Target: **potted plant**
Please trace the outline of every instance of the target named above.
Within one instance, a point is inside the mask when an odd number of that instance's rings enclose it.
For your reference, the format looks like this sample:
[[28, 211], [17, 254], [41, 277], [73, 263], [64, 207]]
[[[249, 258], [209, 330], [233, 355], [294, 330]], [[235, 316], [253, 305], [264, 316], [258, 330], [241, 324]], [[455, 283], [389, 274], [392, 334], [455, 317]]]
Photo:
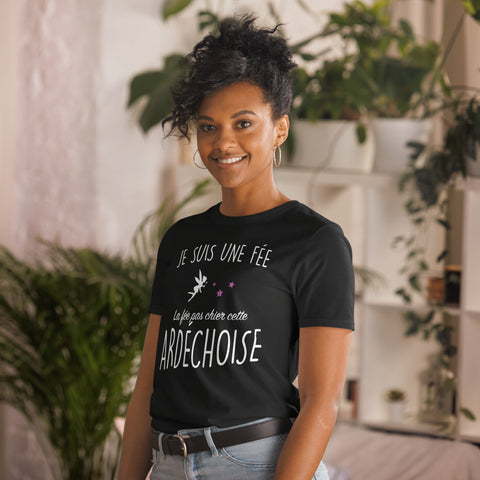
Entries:
[[[345, 4], [342, 13], [331, 13], [323, 34], [340, 36], [347, 52], [355, 52], [354, 66], [356, 79], [361, 85], [364, 104], [371, 118], [370, 124], [375, 138], [375, 170], [386, 172], [400, 172], [404, 170], [408, 155], [406, 144], [409, 140], [427, 141], [430, 130], [431, 122], [425, 120], [432, 110], [430, 104], [434, 97], [436, 90], [426, 88], [425, 83], [437, 64], [441, 48], [437, 42], [419, 42], [409, 22], [403, 19], [394, 25], [389, 11], [390, 2], [379, 0], [369, 5], [357, 0]], [[434, 84], [443, 80], [442, 76], [436, 75]]]
[[404, 420], [405, 414], [405, 408], [407, 396], [405, 392], [401, 389], [393, 388], [395, 389], [390, 389], [386, 392], [385, 397], [387, 404], [389, 421], [393, 423], [400, 423]]
[[434, 355], [429, 358], [429, 364], [427, 368], [421, 372], [419, 376], [420, 384], [420, 408], [418, 417], [421, 422], [440, 424], [447, 426], [454, 423], [455, 418], [454, 413], [455, 401], [456, 379], [455, 373], [450, 369], [449, 360], [442, 355]]
[[86, 248], [72, 249], [49, 243], [44, 245], [40, 261], [29, 262], [18, 259], [6, 248], [0, 248], [0, 400], [21, 411], [31, 424], [44, 451], [53, 478], [57, 480], [106, 480], [114, 478], [121, 440], [114, 426], [114, 419], [125, 414], [131, 392], [132, 380], [137, 371], [148, 318], [147, 314], [158, 242], [182, 206], [204, 193], [207, 182], [202, 182], [181, 202], [175, 205], [166, 201], [160, 208], [141, 223], [134, 236], [134, 254], [124, 257]]
[[295, 141], [293, 160], [295, 165], [314, 167], [324, 167], [354, 171], [367, 172], [371, 171], [373, 162], [374, 148], [372, 136], [367, 134], [367, 128], [362, 119], [366, 97], [365, 92], [354, 68], [354, 55], [345, 55], [344, 57], [326, 61], [310, 75], [305, 68], [296, 68], [293, 77], [293, 88], [294, 94], [292, 112], [292, 131]]

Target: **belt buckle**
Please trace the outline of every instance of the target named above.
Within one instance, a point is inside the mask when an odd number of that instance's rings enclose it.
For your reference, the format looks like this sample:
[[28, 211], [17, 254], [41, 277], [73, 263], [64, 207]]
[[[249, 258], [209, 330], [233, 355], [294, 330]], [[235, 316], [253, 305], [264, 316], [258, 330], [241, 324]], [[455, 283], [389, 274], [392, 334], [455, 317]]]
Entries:
[[180, 446], [182, 453], [183, 458], [186, 458], [187, 456], [187, 446], [185, 442], [183, 437], [179, 435], [172, 435], [172, 437], [177, 438], [180, 442]]

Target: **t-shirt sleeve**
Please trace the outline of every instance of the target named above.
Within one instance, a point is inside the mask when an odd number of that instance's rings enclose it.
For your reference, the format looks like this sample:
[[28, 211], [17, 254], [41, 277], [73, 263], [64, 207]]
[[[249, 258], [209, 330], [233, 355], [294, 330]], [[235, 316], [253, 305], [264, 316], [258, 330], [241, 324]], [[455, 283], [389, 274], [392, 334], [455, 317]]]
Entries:
[[292, 280], [299, 322], [299, 327], [319, 326], [336, 327], [354, 330], [354, 278], [351, 246], [338, 225], [333, 223], [322, 227], [308, 239], [307, 243], [295, 268]]
[[168, 232], [163, 238], [158, 249], [156, 266], [154, 279], [151, 294], [151, 300], [149, 309], [149, 313], [153, 314], [162, 315], [163, 313], [163, 303], [165, 275], [165, 268], [167, 260], [167, 240]]

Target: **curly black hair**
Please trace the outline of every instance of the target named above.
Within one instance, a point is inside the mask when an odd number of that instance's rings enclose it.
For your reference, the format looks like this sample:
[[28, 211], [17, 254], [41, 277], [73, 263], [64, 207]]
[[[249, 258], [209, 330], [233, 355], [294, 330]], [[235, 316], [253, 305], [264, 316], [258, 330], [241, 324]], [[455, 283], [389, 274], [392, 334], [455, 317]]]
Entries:
[[171, 114], [163, 120], [162, 125], [170, 124], [170, 129], [167, 135], [177, 132], [188, 140], [190, 136], [190, 126], [204, 97], [224, 87], [240, 81], [246, 81], [262, 89], [265, 101], [272, 106], [272, 118], [276, 120], [289, 112], [292, 99], [291, 72], [296, 65], [292, 60], [292, 56], [285, 40], [277, 34], [278, 26], [272, 29], [255, 27], [256, 18], [250, 14], [239, 18], [228, 18], [219, 23], [217, 33], [211, 33], [203, 38], [186, 58], [188, 65], [188, 73], [172, 91], [174, 106]]

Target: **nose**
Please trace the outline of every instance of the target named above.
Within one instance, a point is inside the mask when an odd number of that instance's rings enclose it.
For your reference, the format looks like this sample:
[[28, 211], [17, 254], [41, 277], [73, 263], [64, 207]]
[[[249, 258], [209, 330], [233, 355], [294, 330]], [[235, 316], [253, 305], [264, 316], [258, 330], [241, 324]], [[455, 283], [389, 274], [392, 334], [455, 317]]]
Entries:
[[224, 152], [228, 151], [231, 147], [236, 145], [236, 141], [233, 129], [229, 127], [223, 127], [217, 129], [216, 134], [214, 140], [214, 148], [220, 150], [218, 151]]

